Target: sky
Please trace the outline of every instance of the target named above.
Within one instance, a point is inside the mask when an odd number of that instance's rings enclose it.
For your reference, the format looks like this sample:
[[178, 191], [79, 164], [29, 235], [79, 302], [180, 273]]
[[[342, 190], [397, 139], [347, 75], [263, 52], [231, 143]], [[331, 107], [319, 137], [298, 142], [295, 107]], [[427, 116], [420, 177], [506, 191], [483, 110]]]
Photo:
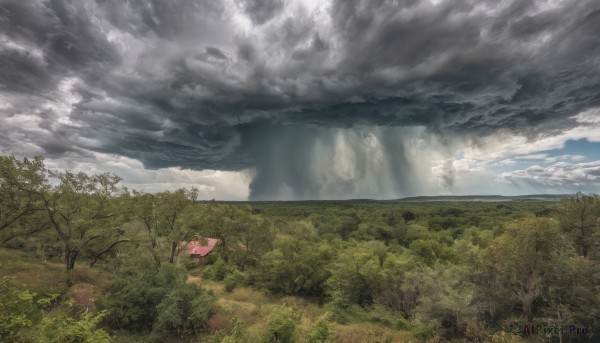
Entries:
[[520, 194], [600, 192], [600, 2], [596, 0], [388, 0], [218, 0], [95, 0], [0, 0], [0, 154], [21, 157], [44, 156], [49, 168], [95, 173], [110, 172], [122, 176], [124, 186], [150, 192], [197, 186], [202, 200], [392, 199], [418, 195]]

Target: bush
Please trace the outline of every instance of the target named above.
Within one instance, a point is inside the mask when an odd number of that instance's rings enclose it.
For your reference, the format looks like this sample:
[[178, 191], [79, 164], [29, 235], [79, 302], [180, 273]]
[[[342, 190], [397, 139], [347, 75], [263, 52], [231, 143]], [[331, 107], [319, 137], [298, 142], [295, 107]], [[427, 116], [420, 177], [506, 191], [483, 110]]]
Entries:
[[111, 341], [107, 332], [96, 327], [107, 313], [105, 312], [95, 313], [87, 312], [82, 314], [79, 320], [73, 318], [64, 313], [62, 314], [44, 317], [37, 329], [36, 342], [43, 343], [62, 343], [69, 342], [76, 343], [80, 342], [91, 343], [110, 343]]
[[194, 259], [190, 258], [190, 259], [185, 260], [184, 264], [183, 264], [185, 269], [189, 271], [194, 269], [198, 267], [199, 265], [198, 261]]
[[294, 336], [301, 316], [293, 308], [285, 306], [278, 306], [269, 317], [268, 321], [269, 333], [267, 341], [269, 342], [286, 343], [294, 342]]
[[187, 273], [183, 268], [170, 264], [164, 264], [158, 270], [153, 260], [138, 259], [127, 261], [117, 270], [113, 284], [113, 288], [110, 293], [106, 305], [110, 311], [114, 326], [125, 329], [140, 331], [151, 331], [158, 341], [168, 333], [186, 334], [196, 332], [203, 327], [212, 309], [214, 301], [213, 297], [206, 294], [195, 285], [186, 283]]
[[161, 301], [157, 307], [158, 314], [155, 322], [153, 326], [153, 332], [157, 333], [161, 336], [165, 336], [170, 333], [175, 332], [182, 334], [198, 333], [200, 330], [205, 328], [205, 323], [209, 316], [213, 301], [212, 296], [203, 293], [201, 289], [192, 284], [183, 284], [174, 289]]
[[226, 276], [224, 280], [224, 287], [225, 291], [230, 292], [232, 292], [236, 287], [244, 282], [245, 276], [245, 275], [237, 270], [234, 270], [234, 272]]
[[210, 280], [220, 281], [224, 280], [226, 276], [230, 274], [234, 270], [230, 266], [226, 265], [224, 261], [219, 257], [213, 264], [206, 267], [203, 272], [203, 277]]
[[22, 290], [16, 287], [8, 277], [2, 277], [0, 280], [0, 339], [4, 340], [12, 336], [16, 335], [21, 328], [27, 327], [32, 325], [31, 317], [35, 313], [36, 309], [33, 301], [34, 293], [31, 293], [27, 290]]
[[332, 334], [332, 330], [330, 322], [330, 318], [333, 316], [328, 312], [316, 319], [314, 324], [309, 328], [307, 335], [307, 343], [321, 343], [326, 342], [330, 338]]

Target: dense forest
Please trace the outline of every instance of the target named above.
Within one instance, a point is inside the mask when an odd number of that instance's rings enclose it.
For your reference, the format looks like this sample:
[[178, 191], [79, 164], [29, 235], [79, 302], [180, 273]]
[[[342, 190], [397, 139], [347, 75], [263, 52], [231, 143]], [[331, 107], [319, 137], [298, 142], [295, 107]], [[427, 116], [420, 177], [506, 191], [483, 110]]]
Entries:
[[[580, 194], [558, 201], [520, 201], [456, 202], [366, 201], [240, 202], [199, 201], [196, 188], [150, 194], [121, 187], [119, 176], [108, 174], [93, 175], [46, 169], [43, 158], [21, 159], [0, 156], [0, 342], [514, 342], [598, 342], [600, 325], [600, 197]], [[204, 266], [187, 255], [188, 243], [209, 237], [220, 240]]]

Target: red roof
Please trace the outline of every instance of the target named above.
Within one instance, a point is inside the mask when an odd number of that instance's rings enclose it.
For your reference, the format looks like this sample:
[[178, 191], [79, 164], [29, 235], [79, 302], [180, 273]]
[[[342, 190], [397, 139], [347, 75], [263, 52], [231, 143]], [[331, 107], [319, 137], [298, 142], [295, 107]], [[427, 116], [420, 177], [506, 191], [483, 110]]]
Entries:
[[212, 238], [207, 238], [202, 241], [191, 241], [188, 246], [188, 251], [190, 255], [196, 255], [205, 256], [211, 252], [218, 241], [218, 239]]

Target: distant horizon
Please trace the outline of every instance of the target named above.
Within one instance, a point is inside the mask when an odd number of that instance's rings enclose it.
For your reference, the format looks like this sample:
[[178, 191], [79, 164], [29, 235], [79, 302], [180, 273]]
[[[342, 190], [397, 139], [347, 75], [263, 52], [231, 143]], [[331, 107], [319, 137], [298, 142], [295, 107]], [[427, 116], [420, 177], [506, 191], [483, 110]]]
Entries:
[[533, 198], [537, 197], [560, 198], [567, 198], [575, 196], [579, 193], [583, 195], [595, 195], [598, 193], [573, 192], [575, 193], [560, 193], [532, 194], [510, 195], [501, 195], [497, 194], [487, 195], [480, 194], [464, 195], [435, 195], [413, 196], [399, 198], [389, 199], [361, 198], [333, 199], [310, 199], [288, 200], [230, 200], [208, 199], [196, 200], [202, 202], [209, 202], [213, 201], [218, 202], [322, 202], [369, 201], [405, 201], [409, 199], [430, 198], [491, 198], [495, 197], [500, 198]]

